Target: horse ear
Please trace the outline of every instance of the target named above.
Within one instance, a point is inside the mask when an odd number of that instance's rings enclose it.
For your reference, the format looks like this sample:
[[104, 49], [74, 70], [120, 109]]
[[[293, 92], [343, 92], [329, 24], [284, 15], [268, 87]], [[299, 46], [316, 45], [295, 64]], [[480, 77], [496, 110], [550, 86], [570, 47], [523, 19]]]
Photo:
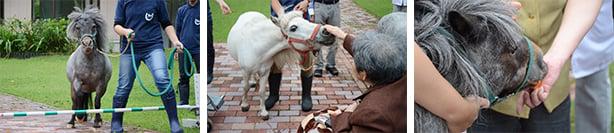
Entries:
[[448, 22], [450, 25], [453, 31], [457, 33], [465, 39], [470, 42], [476, 40], [475, 35], [473, 35], [477, 29], [476, 25], [474, 25], [478, 20], [474, 17], [467, 17], [455, 11], [450, 11], [448, 14]]
[[280, 21], [277, 17], [271, 16], [271, 21], [276, 25], [279, 27], [280, 27], [279, 21]]

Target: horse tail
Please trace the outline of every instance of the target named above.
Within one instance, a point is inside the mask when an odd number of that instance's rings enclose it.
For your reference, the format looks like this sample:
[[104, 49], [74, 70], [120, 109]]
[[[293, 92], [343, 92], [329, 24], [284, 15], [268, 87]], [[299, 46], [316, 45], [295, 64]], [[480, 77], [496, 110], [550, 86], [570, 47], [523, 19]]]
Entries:
[[94, 108], [93, 105], [92, 98], [92, 94], [90, 94], [88, 98], [87, 105], [88, 103], [88, 109], [93, 109]]

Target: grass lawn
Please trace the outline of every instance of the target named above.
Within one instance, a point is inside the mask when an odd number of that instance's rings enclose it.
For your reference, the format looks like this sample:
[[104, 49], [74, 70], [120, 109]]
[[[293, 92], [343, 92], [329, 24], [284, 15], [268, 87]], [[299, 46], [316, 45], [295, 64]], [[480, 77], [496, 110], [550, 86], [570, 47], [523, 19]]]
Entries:
[[217, 3], [213, 1], [209, 2], [211, 9], [213, 20], [213, 30], [214, 42], [226, 42], [228, 33], [235, 22], [241, 14], [250, 11], [255, 11], [263, 13], [266, 16], [270, 16], [270, 0], [244, 1], [246, 0], [225, 0], [225, 1], [231, 9], [232, 13], [227, 15], [223, 15]]
[[[53, 56], [45, 56], [22, 60], [20, 59], [0, 59], [0, 93], [4, 93], [13, 95], [49, 105], [61, 109], [71, 109], [70, 85], [66, 77], [66, 62], [70, 56], [67, 55], [57, 55]], [[148, 111], [146, 112], [130, 112], [124, 114], [124, 124], [164, 132], [170, 131], [165, 111]], [[127, 107], [161, 106], [162, 104], [160, 97], [151, 97], [138, 87], [138, 83], [135, 82]], [[119, 58], [111, 58], [113, 66], [113, 75], [110, 81], [106, 92], [102, 101], [102, 108], [112, 108], [112, 101], [117, 85]], [[146, 85], [150, 89], [154, 89], [153, 79], [145, 64], [142, 64], [139, 70]], [[194, 113], [184, 110], [179, 110], [179, 119], [188, 118], [195, 118]], [[111, 119], [111, 113], [102, 114], [104, 122], [109, 122]], [[200, 130], [196, 128], [187, 129], [186, 127], [185, 132], [197, 132]], [[194, 103], [193, 88], [191, 88], [191, 99], [190, 103]], [[173, 86], [177, 86], [178, 78], [173, 80]], [[173, 74], [178, 77], [178, 73], [176, 69]], [[180, 98], [177, 94], [176, 99]], [[158, 92], [157, 89], [153, 92]]]
[[378, 19], [382, 17], [387, 14], [391, 13], [392, 11], [392, 5], [391, 1], [387, 0], [353, 0], [357, 5], [364, 9], [370, 14], [375, 15]]
[[[571, 108], [571, 116], [570, 114], [571, 120], [571, 132], [575, 132], [575, 109], [575, 101], [572, 101]], [[609, 72], [611, 83], [614, 83], [614, 65], [610, 65], [609, 68]], [[614, 115], [612, 115], [611, 118], [612, 121], [614, 121]], [[614, 99], [612, 99], [612, 106], [614, 106]], [[614, 122], [611, 123], [611, 127], [614, 127]], [[612, 114], [614, 114], [614, 110], [613, 109]], [[614, 95], [614, 91], [612, 91], [613, 94], [611, 95]], [[614, 86], [612, 86], [612, 89], [614, 89]], [[613, 133], [614, 133], [614, 131], [609, 131]]]
[[[245, 12], [250, 11], [255, 11], [263, 13], [266, 16], [270, 16], [270, 0], [258, 1], [229, 0], [226, 0], [226, 2], [232, 10], [232, 13], [228, 15], [223, 15], [217, 3], [212, 1], [210, 3], [213, 20], [213, 34], [214, 42], [218, 43], [221, 42], [226, 42], [228, 33], [231, 28], [240, 15]], [[374, 0], [355, 0], [354, 2], [367, 11], [368, 13], [373, 14], [378, 18], [380, 18], [385, 15], [392, 11], [392, 5], [390, 1]]]

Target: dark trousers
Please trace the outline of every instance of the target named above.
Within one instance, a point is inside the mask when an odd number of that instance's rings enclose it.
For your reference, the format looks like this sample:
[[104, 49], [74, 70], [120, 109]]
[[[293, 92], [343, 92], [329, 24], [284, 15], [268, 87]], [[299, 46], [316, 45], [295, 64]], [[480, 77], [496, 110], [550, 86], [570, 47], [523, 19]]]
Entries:
[[[183, 54], [179, 54], [179, 70], [178, 70], [180, 74], [179, 84], [178, 82], [180, 100], [179, 104], [181, 105], [185, 105], [189, 104], [189, 98], [190, 92], [189, 94], [190, 82], [190, 78], [191, 77], [186, 74], [186, 70], [188, 72], [192, 70], [192, 66], [191, 66], [190, 62], [186, 62], [186, 60], [184, 60], [184, 56]], [[196, 66], [195, 70], [197, 70], [193, 73], [200, 73], [200, 68], [199, 70], [200, 64], [200, 58], [199, 53], [192, 53], [191, 55], [194, 62]], [[185, 67], [184, 69], [184, 63], [188, 63], [185, 65], [186, 69]]]
[[215, 61], [215, 50], [213, 44], [212, 25], [211, 19], [209, 19], [207, 23], [208, 27], [207, 28], [207, 66], [207, 71], [208, 79], [207, 84], [209, 84], [209, 83], [213, 77], [213, 69]]
[[536, 132], [563, 133], [570, 133], [570, 100], [569, 95], [559, 106], [554, 109], [552, 113], [549, 113], [543, 104], [531, 109], [529, 119], [524, 119], [510, 116], [499, 113], [489, 109], [485, 109], [481, 110], [479, 117], [467, 131], [471, 133], [475, 132], [479, 133], [504, 132], [515, 132], [532, 133]]

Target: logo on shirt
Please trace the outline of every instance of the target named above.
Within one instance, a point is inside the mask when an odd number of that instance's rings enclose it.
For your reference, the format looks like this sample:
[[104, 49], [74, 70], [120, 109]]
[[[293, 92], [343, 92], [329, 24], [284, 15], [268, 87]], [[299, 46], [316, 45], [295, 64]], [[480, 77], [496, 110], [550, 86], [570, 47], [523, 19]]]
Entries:
[[194, 24], [198, 26], [200, 25], [200, 20], [198, 19], [194, 19]]
[[150, 21], [153, 19], [154, 15], [154, 13], [145, 13], [145, 20]]

